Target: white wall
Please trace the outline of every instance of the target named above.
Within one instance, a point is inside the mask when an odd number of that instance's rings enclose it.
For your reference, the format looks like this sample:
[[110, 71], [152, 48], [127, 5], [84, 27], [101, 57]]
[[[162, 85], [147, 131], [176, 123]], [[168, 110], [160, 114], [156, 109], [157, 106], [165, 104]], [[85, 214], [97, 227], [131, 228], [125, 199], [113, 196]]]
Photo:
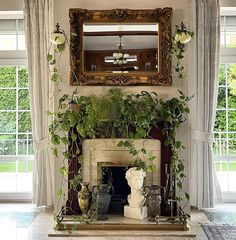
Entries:
[[23, 9], [23, 0], [0, 0], [0, 11], [19, 11]]
[[[173, 7], [173, 29], [175, 24], [179, 24], [182, 20], [186, 25], [191, 25], [189, 18], [189, 4], [190, 0], [132, 0], [129, 1], [125, 0], [114, 1], [108, 0], [98, 1], [98, 0], [56, 0], [55, 9], [55, 24], [57, 21], [69, 36], [69, 9], [74, 8], [99, 9], [127, 8], [136, 9], [148, 9], [168, 7]], [[174, 77], [173, 82], [173, 86], [169, 87], [148, 86], [136, 87], [135, 86], [129, 87], [123, 87], [124, 90], [130, 92], [140, 92], [141, 90], [154, 91], [160, 94], [160, 97], [165, 98], [173, 97], [177, 95], [177, 89], [179, 84]], [[60, 88], [63, 89], [63, 93], [67, 92], [69, 93], [75, 88], [70, 86], [69, 85], [69, 53], [67, 48], [62, 57], [61, 62], [61, 69], [63, 72], [64, 79]], [[179, 135], [183, 143], [186, 147], [182, 154], [186, 161], [186, 173], [188, 176], [188, 170], [189, 166], [188, 159], [189, 161], [188, 140], [188, 124], [187, 122], [181, 127]], [[104, 93], [109, 87], [93, 86], [85, 86], [80, 88], [79, 92], [83, 94], [100, 93]], [[56, 170], [56, 183], [60, 183], [60, 176]], [[188, 180], [187, 179], [185, 186], [186, 192], [189, 189]], [[60, 161], [56, 161], [56, 169], [60, 168]], [[188, 56], [186, 53], [185, 64], [187, 69]], [[187, 89], [187, 81], [184, 84], [184, 89]]]
[[236, 7], [236, 1], [234, 0], [220, 0], [220, 3], [221, 7]]

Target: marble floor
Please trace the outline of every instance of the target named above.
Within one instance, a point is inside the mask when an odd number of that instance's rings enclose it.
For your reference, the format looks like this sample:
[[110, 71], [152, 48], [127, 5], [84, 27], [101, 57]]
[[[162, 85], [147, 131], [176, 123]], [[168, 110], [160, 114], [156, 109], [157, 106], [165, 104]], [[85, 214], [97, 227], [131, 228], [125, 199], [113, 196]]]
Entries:
[[[77, 233], [64, 235], [54, 234], [56, 233], [53, 229], [54, 224], [53, 219], [53, 213], [49, 209], [37, 208], [31, 204], [4, 204], [0, 204], [0, 240], [42, 240], [49, 239], [54, 240], [58, 239], [63, 240], [77, 239], [92, 240], [135, 240], [139, 239], [146, 240], [157, 240], [161, 239], [166, 240], [188, 240], [192, 239], [201, 240], [208, 240], [201, 226], [202, 223], [209, 223], [209, 220], [206, 216], [203, 211], [199, 211], [193, 210], [190, 223], [191, 229], [189, 233], [198, 235], [196, 238], [186, 236], [184, 232], [180, 233], [180, 232], [159, 232], [125, 231], [114, 232], [110, 231], [83, 231], [83, 233]], [[221, 206], [215, 210], [214, 209], [206, 210], [212, 214], [219, 212], [224, 213], [225, 206]], [[233, 205], [234, 209], [236, 214], [236, 205]], [[52, 234], [54, 237], [48, 237], [48, 234]]]
[[[190, 234], [197, 234], [197, 238], [190, 237], [186, 237], [185, 232], [182, 233], [178, 232], [171, 232], [171, 234], [167, 232], [149, 232], [137, 231], [133, 232], [129, 231], [121, 231], [117, 232], [107, 231], [83, 231], [83, 234], [75, 233], [74, 236], [70, 235], [57, 235], [53, 229], [54, 224], [53, 219], [53, 213], [49, 209], [37, 208], [31, 204], [0, 204], [0, 240], [40, 240], [49, 239], [54, 240], [58, 239], [63, 240], [77, 239], [92, 240], [132, 240], [136, 239], [149, 240], [160, 240], [158, 239], [170, 240], [179, 239], [184, 240], [195, 239], [202, 240], [207, 239], [204, 232], [201, 227], [201, 223], [207, 223], [209, 221], [202, 211], [193, 211], [190, 224], [191, 228]], [[48, 234], [52, 234], [54, 237], [48, 237]]]

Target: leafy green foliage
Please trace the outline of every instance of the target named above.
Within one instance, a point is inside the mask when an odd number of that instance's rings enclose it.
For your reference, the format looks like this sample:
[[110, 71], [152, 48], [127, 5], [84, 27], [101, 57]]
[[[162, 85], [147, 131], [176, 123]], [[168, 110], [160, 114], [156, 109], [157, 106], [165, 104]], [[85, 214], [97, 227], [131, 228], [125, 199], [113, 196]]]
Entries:
[[0, 87], [15, 87], [16, 85], [16, 67], [14, 66], [0, 66]]
[[[51, 134], [51, 142], [55, 145], [53, 149], [54, 155], [58, 155], [57, 146], [61, 143], [65, 145], [63, 155], [65, 160], [70, 160], [72, 156], [69, 147], [71, 143], [77, 144], [77, 141], [81, 139], [94, 138], [98, 135], [104, 137], [110, 137], [112, 132], [122, 138], [126, 138], [127, 140], [118, 142], [118, 146], [128, 148], [129, 152], [133, 157], [133, 165], [148, 171], [154, 171], [155, 167], [153, 164], [154, 156], [146, 151], [144, 147], [140, 150], [136, 150], [131, 139], [143, 139], [150, 138], [149, 133], [152, 127], [157, 127], [158, 123], [163, 122], [164, 125], [163, 132], [166, 136], [166, 145], [170, 146], [173, 154], [171, 160], [176, 178], [176, 183], [180, 190], [183, 191], [184, 167], [183, 161], [179, 156], [179, 152], [183, 146], [179, 140], [176, 140], [176, 133], [181, 123], [185, 121], [185, 116], [189, 111], [186, 103], [191, 99], [180, 92], [180, 97], [173, 98], [166, 101], [160, 100], [155, 92], [149, 93], [144, 91], [138, 94], [130, 94], [124, 95], [120, 89], [111, 89], [108, 93], [101, 97], [93, 96], [86, 96], [74, 97], [73, 102], [80, 105], [79, 111], [74, 111], [71, 109], [65, 109], [71, 101], [68, 95], [64, 95], [59, 101], [59, 111], [54, 114], [54, 120], [50, 126], [49, 130]], [[82, 180], [82, 171], [76, 175], [76, 176], [70, 183], [71, 187], [77, 189], [79, 184]], [[63, 166], [60, 172], [64, 176], [66, 172]], [[100, 113], [105, 107], [106, 112], [102, 114]], [[130, 132], [130, 127], [136, 130]], [[73, 132], [67, 137], [69, 131]], [[80, 156], [78, 151], [77, 156]]]
[[15, 110], [16, 108], [16, 90], [14, 89], [0, 89], [0, 109], [3, 110]]
[[[226, 93], [228, 97], [227, 103], [229, 109], [235, 109], [236, 107], [236, 64], [221, 64], [219, 70], [219, 87], [218, 91], [217, 108], [220, 110], [217, 110], [216, 115], [216, 119], [214, 129], [214, 131], [220, 132], [227, 131], [227, 126], [228, 124], [228, 131], [236, 131], [235, 123], [236, 121], [236, 114], [234, 110], [229, 110], [228, 113], [228, 117], [229, 121], [227, 124], [226, 112]], [[227, 78], [228, 88], [228, 92], [226, 92], [227, 87], [226, 84], [226, 80]], [[236, 150], [236, 147], [233, 148]]]
[[29, 110], [30, 108], [29, 94], [29, 90], [27, 89], [20, 89], [18, 92], [18, 109], [21, 110]]
[[[5, 133], [15, 133], [11, 135], [0, 134], [0, 154], [5, 155], [12, 154], [12, 155], [16, 154], [16, 131], [21, 132], [27, 133], [31, 132], [31, 126], [29, 98], [28, 81], [28, 77], [27, 68], [23, 66], [1, 66], [0, 69], [0, 127], [0, 132]], [[20, 155], [33, 154], [32, 136], [24, 134], [18, 134], [18, 154]], [[16, 122], [18, 118], [18, 129], [16, 129]], [[18, 87], [23, 89], [16, 90], [17, 84]], [[11, 112], [7, 112], [4, 110], [11, 110]], [[26, 149], [28, 144], [28, 150]]]
[[7, 133], [15, 132], [16, 130], [16, 113], [14, 112], [0, 112], [0, 132]]
[[18, 86], [21, 87], [28, 87], [28, 73], [27, 68], [23, 66], [19, 66], [18, 69]]
[[19, 112], [18, 115], [18, 131], [21, 132], [29, 132], [33, 131], [31, 129], [31, 119], [30, 112]]

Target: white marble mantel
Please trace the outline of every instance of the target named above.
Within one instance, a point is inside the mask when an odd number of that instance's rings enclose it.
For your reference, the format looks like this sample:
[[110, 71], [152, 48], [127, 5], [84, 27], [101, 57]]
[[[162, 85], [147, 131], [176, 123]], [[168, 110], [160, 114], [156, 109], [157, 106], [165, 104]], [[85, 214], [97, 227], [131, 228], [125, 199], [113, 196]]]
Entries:
[[[102, 165], [111, 166], [126, 166], [131, 165], [134, 160], [133, 156], [130, 155], [128, 148], [122, 147], [117, 146], [118, 142], [125, 139], [89, 139], [83, 141], [83, 155], [84, 159], [83, 166], [83, 181], [89, 182], [91, 186], [97, 185], [100, 174], [98, 167]], [[161, 151], [161, 144], [159, 140], [148, 139], [142, 140], [137, 140], [133, 139], [133, 144], [135, 148], [139, 153], [141, 157], [146, 156], [150, 153], [157, 157], [151, 163], [156, 166], [156, 170], [152, 173], [147, 173], [147, 176], [145, 180], [145, 185], [149, 185], [154, 184], [160, 185], [160, 173]], [[147, 150], [147, 154], [143, 155], [140, 151], [143, 147]], [[150, 161], [148, 161], [147, 165], [150, 165]], [[143, 161], [147, 161], [145, 157]]]

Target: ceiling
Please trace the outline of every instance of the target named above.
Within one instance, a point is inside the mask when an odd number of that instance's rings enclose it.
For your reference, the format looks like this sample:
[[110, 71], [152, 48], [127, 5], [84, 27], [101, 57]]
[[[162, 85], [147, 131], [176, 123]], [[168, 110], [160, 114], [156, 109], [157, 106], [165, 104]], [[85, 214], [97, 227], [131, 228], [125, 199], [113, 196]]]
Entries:
[[[140, 32], [144, 31], [147, 33], [149, 30], [151, 35], [123, 35], [121, 39], [123, 49], [144, 49], [157, 48], [158, 42], [158, 36], [151, 33], [155, 32], [158, 33], [158, 23], [147, 23], [143, 24], [133, 23], [125, 24], [109, 23], [103, 24], [91, 23], [87, 23], [83, 25], [83, 29], [84, 33], [93, 33], [94, 36], [83, 36], [83, 48], [86, 50], [117, 50], [120, 42], [120, 38], [115, 33], [120, 32], [128, 33], [136, 31]], [[96, 36], [97, 33], [111, 33], [112, 36]]]
[[[84, 46], [84, 50], [115, 50], [119, 48], [119, 44], [120, 40], [119, 36], [84, 36], [83, 41]], [[157, 48], [157, 40], [158, 40], [157, 36], [151, 35], [152, 36], [148, 35], [141, 36], [137, 35], [134, 35], [130, 36], [124, 36], [121, 38], [122, 48], [125, 49], [144, 49]]]

